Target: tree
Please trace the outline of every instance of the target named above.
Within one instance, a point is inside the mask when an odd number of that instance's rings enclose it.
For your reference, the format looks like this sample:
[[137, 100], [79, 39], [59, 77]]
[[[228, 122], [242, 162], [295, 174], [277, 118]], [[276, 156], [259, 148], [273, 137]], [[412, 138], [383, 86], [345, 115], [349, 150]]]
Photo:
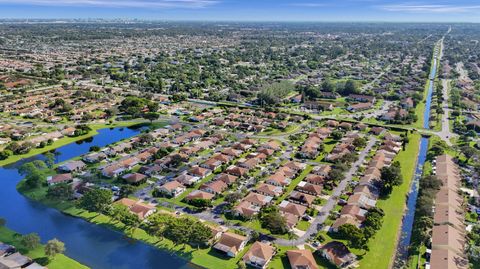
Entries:
[[144, 118], [150, 121], [150, 122], [154, 122], [153, 121], [158, 119], [160, 116], [160, 114], [156, 112], [148, 112], [150, 113], [145, 113], [143, 114], [143, 118]]
[[230, 193], [226, 194], [224, 201], [230, 204], [234, 204], [235, 203], [244, 197], [243, 196], [241, 193], [237, 192], [232, 192], [234, 193]]
[[56, 199], [65, 200], [69, 200], [73, 198], [74, 193], [71, 186], [69, 184], [65, 183], [60, 183], [49, 187], [47, 191], [47, 197]]
[[0, 218], [0, 227], [4, 227], [6, 224], [6, 220], [4, 218]]
[[90, 152], [96, 152], [100, 151], [101, 148], [98, 146], [91, 146], [89, 149]]
[[54, 153], [50, 152], [48, 152], [44, 154], [45, 159], [45, 163], [49, 169], [53, 168], [53, 167], [55, 163], [55, 157], [56, 157]]
[[361, 249], [366, 249], [368, 248], [367, 244], [368, 240], [363, 233], [361, 229], [351, 224], [344, 224], [338, 228], [338, 233], [340, 237], [346, 239], [344, 240], [349, 240], [349, 246], [354, 248]]
[[136, 188], [134, 186], [130, 185], [125, 185], [121, 187], [119, 196], [122, 198], [123, 198], [127, 197], [135, 192]]
[[25, 180], [26, 186], [30, 188], [34, 188], [38, 187], [45, 181], [46, 177], [45, 173], [47, 168], [47, 165], [42, 161], [38, 160], [23, 164], [19, 169], [18, 171], [21, 175], [25, 176]]
[[344, 175], [341, 169], [334, 168], [330, 170], [328, 176], [329, 179], [335, 182], [338, 182], [344, 179]]
[[478, 155], [478, 151], [475, 149], [469, 146], [464, 146], [460, 148], [461, 152], [464, 154], [467, 159], [467, 163], [469, 162], [471, 158]]
[[65, 252], [65, 247], [64, 243], [55, 238], [53, 239], [48, 241], [46, 245], [45, 246], [45, 254], [50, 258], [54, 258], [57, 254], [61, 254]]
[[337, 89], [335, 89], [335, 85], [330, 81], [332, 80], [326, 79], [322, 82], [321, 87], [322, 91], [329, 92], [333, 92]]
[[12, 154], [13, 156], [13, 152], [10, 150], [6, 149], [0, 152], [0, 160], [4, 160], [11, 156]]
[[32, 250], [36, 248], [40, 245], [40, 238], [38, 234], [34, 233], [32, 233], [22, 236], [21, 240], [21, 244], [26, 248], [29, 250]]
[[206, 208], [211, 206], [211, 200], [203, 199], [193, 199], [188, 202], [188, 203], [193, 206], [197, 208], [202, 210], [206, 209]]
[[354, 146], [358, 148], [362, 148], [366, 146], [367, 144], [367, 142], [365, 138], [362, 137], [358, 137], [354, 139], [353, 144]]
[[110, 190], [96, 189], [92, 189], [84, 194], [80, 201], [79, 206], [84, 209], [91, 212], [103, 212], [111, 202], [112, 200], [112, 193]]
[[393, 163], [390, 167], [383, 167], [381, 170], [381, 174], [382, 186], [381, 191], [383, 196], [389, 195], [393, 189], [394, 186], [402, 185], [403, 179], [401, 172], [400, 164], [398, 161]]
[[339, 131], [340, 130], [336, 130], [334, 131], [333, 131], [331, 135], [334, 140], [340, 140], [343, 136], [343, 132]]
[[260, 221], [263, 227], [275, 234], [286, 234], [289, 230], [288, 226], [287, 226], [285, 218], [281, 215], [277, 207], [269, 206], [271, 207], [266, 207], [261, 210], [260, 215]]

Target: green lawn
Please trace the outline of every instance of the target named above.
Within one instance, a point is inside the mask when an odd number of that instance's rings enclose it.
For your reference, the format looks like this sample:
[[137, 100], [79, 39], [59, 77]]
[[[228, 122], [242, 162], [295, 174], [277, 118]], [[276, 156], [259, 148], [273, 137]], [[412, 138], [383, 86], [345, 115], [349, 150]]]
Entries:
[[307, 221], [303, 220], [302, 220], [297, 223], [296, 228], [302, 231], [308, 231], [306, 230], [310, 227], [311, 223]]
[[[32, 250], [28, 250], [22, 247], [19, 234], [5, 227], [0, 227], [0, 240], [1, 242], [15, 246], [19, 252], [31, 258], [41, 265], [46, 266], [50, 269], [63, 269], [67, 268], [72, 269], [85, 269], [89, 267], [83, 265], [76, 261], [62, 254], [57, 255], [54, 259], [48, 259], [45, 254], [44, 250], [44, 246], [40, 246]], [[65, 247], [68, 248], [68, 245]]]
[[405, 207], [406, 199], [414, 174], [421, 136], [417, 133], [410, 135], [410, 141], [405, 151], [402, 151], [397, 155], [395, 160], [401, 163], [403, 177], [404, 181], [402, 185], [395, 187], [390, 197], [386, 200], [379, 200], [377, 204], [385, 213], [384, 221], [382, 227], [377, 233], [369, 242], [369, 250], [360, 261], [360, 268], [389, 268], [394, 256], [396, 248], [396, 243], [398, 239]]

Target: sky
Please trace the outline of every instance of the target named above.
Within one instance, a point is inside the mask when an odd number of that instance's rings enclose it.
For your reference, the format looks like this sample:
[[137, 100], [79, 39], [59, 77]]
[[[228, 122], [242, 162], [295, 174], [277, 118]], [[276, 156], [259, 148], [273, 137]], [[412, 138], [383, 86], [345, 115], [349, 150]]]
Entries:
[[23, 18], [49, 19], [68, 18], [140, 19], [153, 20], [230, 21], [349, 21], [414, 22], [480, 22], [480, 0], [425, 0], [421, 1], [389, 0], [0, 0], [0, 18], [4, 19]]

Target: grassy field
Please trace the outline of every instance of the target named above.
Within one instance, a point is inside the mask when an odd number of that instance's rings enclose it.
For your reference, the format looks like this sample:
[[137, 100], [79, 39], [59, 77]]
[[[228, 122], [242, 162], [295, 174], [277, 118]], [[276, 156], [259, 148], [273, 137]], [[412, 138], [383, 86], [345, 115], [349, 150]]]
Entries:
[[385, 213], [384, 222], [381, 229], [377, 233], [374, 238], [370, 240], [368, 245], [370, 250], [366, 253], [360, 261], [360, 268], [388, 268], [393, 259], [395, 253], [396, 245], [401, 225], [404, 212], [404, 206], [406, 202], [406, 196], [409, 191], [411, 182], [413, 178], [416, 164], [416, 157], [419, 151], [420, 135], [417, 133], [410, 135], [410, 141], [405, 151], [401, 151], [395, 159], [401, 163], [403, 179], [403, 184], [394, 188], [393, 192], [387, 200], [379, 200], [377, 204]]
[[15, 232], [5, 227], [0, 227], [0, 240], [1, 242], [15, 246], [20, 253], [31, 258], [41, 265], [46, 266], [50, 269], [63, 269], [67, 268], [72, 269], [85, 269], [89, 267], [83, 265], [76, 261], [62, 254], [57, 255], [54, 259], [48, 259], [45, 254], [43, 245], [36, 248], [32, 250], [28, 250], [22, 247], [22, 245], [20, 241], [21, 237]]
[[4, 166], [19, 161], [19, 160], [27, 158], [50, 151], [55, 149], [75, 142], [81, 140], [91, 137], [98, 134], [98, 130], [107, 128], [122, 127], [132, 126], [143, 122], [141, 121], [127, 121], [125, 122], [115, 122], [111, 124], [93, 124], [89, 125], [92, 130], [87, 134], [81, 136], [75, 137], [67, 137], [60, 139], [56, 141], [51, 145], [47, 146], [43, 148], [36, 148], [31, 150], [26, 154], [19, 155], [15, 155], [11, 156], [5, 160], [0, 160], [0, 166]]

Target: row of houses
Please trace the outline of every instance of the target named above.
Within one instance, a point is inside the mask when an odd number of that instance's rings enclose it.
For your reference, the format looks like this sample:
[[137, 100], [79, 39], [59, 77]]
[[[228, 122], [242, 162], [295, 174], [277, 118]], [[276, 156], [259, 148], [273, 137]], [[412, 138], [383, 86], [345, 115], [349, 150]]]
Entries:
[[325, 160], [332, 162], [336, 162], [335, 161], [340, 159], [344, 156], [348, 154], [355, 153], [356, 146], [354, 144], [355, 139], [364, 137], [363, 136], [363, 135], [355, 131], [352, 131], [347, 133], [325, 158]]
[[388, 136], [384, 141], [368, 164], [363, 175], [360, 179], [352, 194], [340, 212], [340, 216], [331, 227], [332, 231], [337, 231], [340, 226], [347, 224], [351, 224], [355, 226], [360, 227], [366, 216], [369, 209], [376, 206], [376, 203], [379, 196], [379, 191], [378, 187], [381, 182], [381, 168], [390, 166], [398, 152], [401, 150], [401, 138], [397, 136]]
[[[243, 255], [242, 260], [250, 267], [263, 269], [268, 267], [269, 263], [277, 253], [276, 248], [269, 243], [267, 243], [256, 241], [251, 246], [247, 252]], [[346, 246], [342, 243], [337, 241], [333, 241], [324, 245], [318, 249], [318, 254], [329, 261], [337, 267], [343, 267], [347, 264], [351, 264], [351, 261], [356, 261], [356, 255], [350, 252]], [[248, 242], [248, 237], [229, 232], [224, 232], [219, 237], [219, 241], [212, 247], [216, 250], [225, 254], [230, 257], [236, 257], [246, 246]], [[307, 249], [294, 249], [286, 251], [286, 255], [291, 269], [317, 269], [319, 268], [313, 253]]]
[[[226, 168], [224, 172], [216, 176], [213, 180], [202, 185], [199, 189], [192, 192], [185, 198], [186, 200], [199, 199], [204, 199], [208, 200], [223, 192], [240, 178], [244, 176], [258, 165], [264, 162], [267, 158], [280, 149], [280, 145], [274, 141], [270, 141], [261, 145], [254, 151], [242, 158], [237, 160], [236, 164]], [[172, 181], [160, 186], [159, 190], [164, 193], [170, 196], [177, 196], [185, 191], [187, 186], [191, 186], [220, 168], [222, 166], [230, 163], [244, 153], [251, 150], [256, 147], [258, 141], [247, 138], [215, 154], [197, 167], [194, 167], [186, 173], [181, 174]]]
[[321, 152], [321, 145], [326, 138], [329, 137], [332, 131], [331, 128], [323, 127], [316, 129], [314, 132], [310, 133], [308, 137], [305, 141], [302, 147], [300, 148], [299, 155], [304, 158], [315, 159]]
[[437, 157], [436, 162], [435, 171], [437, 179], [442, 182], [442, 186], [435, 196], [434, 211], [434, 225], [432, 231], [430, 263], [430, 268], [435, 269], [460, 269], [468, 268], [468, 259], [466, 256], [466, 228], [464, 224], [464, 209], [463, 205], [464, 199], [459, 193], [461, 182], [460, 172], [458, 167], [449, 155], [442, 155]]

